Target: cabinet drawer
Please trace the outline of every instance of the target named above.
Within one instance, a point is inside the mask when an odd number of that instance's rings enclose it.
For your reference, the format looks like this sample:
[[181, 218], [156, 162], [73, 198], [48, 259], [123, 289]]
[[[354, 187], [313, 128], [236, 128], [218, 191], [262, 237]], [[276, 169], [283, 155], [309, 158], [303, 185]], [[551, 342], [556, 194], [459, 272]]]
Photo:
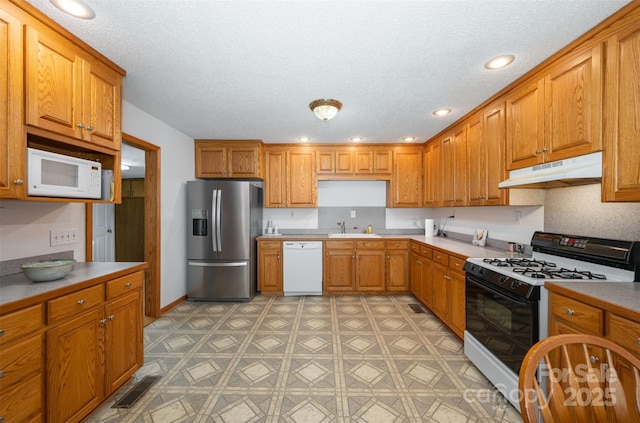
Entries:
[[439, 251], [434, 251], [432, 256], [432, 260], [444, 266], [449, 266], [449, 255], [443, 253]]
[[432, 258], [433, 250], [429, 248], [425, 247], [421, 247], [420, 250], [420, 255], [425, 258], [430, 259]]
[[410, 250], [415, 253], [420, 254], [421, 249], [421, 245], [415, 242], [411, 242], [410, 245]]
[[0, 345], [4, 344], [10, 341], [26, 335], [39, 329], [44, 326], [43, 317], [43, 310], [41, 304], [34, 306], [5, 315], [0, 317]]
[[378, 249], [383, 250], [385, 246], [385, 242], [383, 241], [357, 241], [356, 244], [358, 250], [363, 249]]
[[0, 355], [0, 379], [0, 391], [13, 384], [18, 382], [25, 377], [32, 373], [36, 372], [40, 373], [42, 365], [42, 336], [39, 334], [4, 349]]
[[465, 263], [465, 260], [453, 256], [449, 256], [449, 264], [450, 268], [456, 271], [463, 272], [463, 268]]
[[387, 241], [386, 244], [386, 248], [390, 250], [407, 250], [409, 242], [407, 241]]
[[354, 242], [352, 241], [325, 241], [325, 245], [324, 248], [328, 250], [353, 250], [354, 248]]
[[143, 280], [143, 272], [141, 271], [133, 274], [110, 281], [106, 283], [107, 296], [107, 300], [110, 300], [119, 296], [123, 294], [137, 290], [142, 288]]
[[101, 304], [104, 298], [104, 288], [102, 284], [66, 295], [48, 302], [48, 324], [57, 322], [69, 317], [76, 315], [81, 312], [88, 310]]
[[260, 241], [258, 245], [259, 245], [259, 249], [264, 250], [281, 250], [282, 248], [282, 242], [278, 241]]
[[23, 382], [11, 386], [0, 391], [0, 414], [6, 423], [13, 422], [37, 421], [32, 417], [39, 414], [42, 408], [42, 374], [40, 373], [36, 376], [25, 379]]
[[606, 337], [623, 347], [640, 359], [640, 323], [609, 313], [607, 313], [606, 322], [607, 322], [606, 333]]
[[563, 296], [556, 295], [552, 293], [550, 300], [550, 312], [552, 316], [567, 323], [576, 328], [589, 334], [593, 334], [603, 336], [603, 311], [599, 309]]

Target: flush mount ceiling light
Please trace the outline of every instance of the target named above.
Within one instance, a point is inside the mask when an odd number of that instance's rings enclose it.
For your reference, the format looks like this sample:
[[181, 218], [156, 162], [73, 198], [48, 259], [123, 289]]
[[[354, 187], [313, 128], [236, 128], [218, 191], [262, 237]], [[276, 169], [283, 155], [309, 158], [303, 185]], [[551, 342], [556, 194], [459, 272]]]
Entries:
[[364, 140], [364, 138], [360, 137], [352, 137], [350, 140], [353, 142], [360, 142]]
[[405, 137], [401, 139], [406, 142], [411, 142], [416, 140], [416, 137], [410, 136], [409, 137]]
[[95, 12], [85, 3], [81, 0], [49, 0], [53, 5], [64, 12], [72, 16], [83, 19], [93, 19], [95, 16]]
[[492, 70], [499, 69], [505, 67], [514, 61], [515, 57], [514, 55], [504, 55], [493, 58], [483, 66], [487, 69]]
[[331, 99], [318, 99], [313, 101], [309, 105], [309, 107], [314, 113], [318, 118], [326, 122], [336, 116], [341, 109], [342, 103], [337, 100]]
[[298, 141], [302, 142], [306, 142], [310, 141], [310, 138], [308, 137], [300, 137], [299, 136]]
[[449, 114], [450, 112], [451, 114], [451, 109], [447, 108], [440, 108], [442, 109], [438, 109], [432, 112], [434, 114], [432, 115], [440, 116], [444, 116]]

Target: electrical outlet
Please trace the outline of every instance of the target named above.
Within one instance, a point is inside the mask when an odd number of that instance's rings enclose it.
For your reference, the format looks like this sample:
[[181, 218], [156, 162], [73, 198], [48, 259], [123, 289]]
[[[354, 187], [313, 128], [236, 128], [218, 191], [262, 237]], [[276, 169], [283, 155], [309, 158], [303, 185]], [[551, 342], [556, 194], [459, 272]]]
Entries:
[[62, 245], [72, 244], [78, 241], [78, 228], [69, 228], [71, 229], [53, 230], [50, 231], [50, 246], [52, 247]]
[[355, 210], [351, 210], [351, 218], [356, 218], [356, 212]]

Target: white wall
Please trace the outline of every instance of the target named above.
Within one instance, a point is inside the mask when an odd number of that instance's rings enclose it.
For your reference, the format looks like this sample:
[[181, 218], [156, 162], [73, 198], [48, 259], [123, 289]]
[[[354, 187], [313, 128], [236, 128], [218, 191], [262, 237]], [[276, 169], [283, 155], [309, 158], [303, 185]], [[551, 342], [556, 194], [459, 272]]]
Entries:
[[186, 294], [186, 180], [194, 180], [194, 154], [193, 139], [127, 102], [123, 101], [123, 111], [122, 128], [124, 132], [160, 147], [161, 167], [161, 212], [160, 216], [161, 228], [161, 307], [165, 306]]
[[[85, 203], [64, 203], [5, 200], [0, 202], [0, 261], [16, 259], [73, 250], [75, 259], [79, 261], [85, 261]], [[72, 244], [50, 247], [50, 230], [72, 229], [77, 228], [79, 241]]]

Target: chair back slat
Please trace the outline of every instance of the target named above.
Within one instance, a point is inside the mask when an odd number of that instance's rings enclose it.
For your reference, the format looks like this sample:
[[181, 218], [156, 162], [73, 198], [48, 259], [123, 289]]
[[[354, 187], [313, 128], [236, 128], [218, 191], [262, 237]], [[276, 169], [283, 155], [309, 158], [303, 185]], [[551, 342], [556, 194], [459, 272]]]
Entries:
[[[597, 336], [577, 334], [563, 334], [549, 337], [536, 343], [525, 356], [520, 370], [519, 385], [521, 397], [520, 404], [524, 423], [538, 422], [538, 411], [544, 423], [557, 422], [583, 422], [604, 423], [609, 421], [624, 422], [640, 422], [640, 359], [610, 340]], [[539, 387], [536, 376], [537, 370], [548, 376], [547, 386]]]

